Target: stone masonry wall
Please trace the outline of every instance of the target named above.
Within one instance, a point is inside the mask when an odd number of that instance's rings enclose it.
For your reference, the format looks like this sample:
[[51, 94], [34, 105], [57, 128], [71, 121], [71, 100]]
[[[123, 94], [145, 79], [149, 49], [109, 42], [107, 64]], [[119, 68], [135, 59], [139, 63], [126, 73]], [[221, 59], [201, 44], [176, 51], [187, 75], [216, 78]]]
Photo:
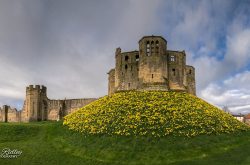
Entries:
[[26, 88], [26, 98], [24, 102], [23, 107], [21, 111], [18, 111], [14, 108], [10, 108], [10, 107], [6, 105], [1, 108], [0, 109], [0, 122], [25, 122], [36, 121], [55, 120], [59, 120], [63, 119], [64, 116], [74, 112], [80, 108], [96, 100], [95, 98], [70, 99], [58, 100], [51, 100], [47, 98], [47, 94], [46, 87], [37, 85], [35, 86], [31, 85]]
[[0, 109], [0, 122], [20, 122], [21, 120], [21, 112], [14, 108], [9, 107], [11, 106], [4, 105], [3, 108]]

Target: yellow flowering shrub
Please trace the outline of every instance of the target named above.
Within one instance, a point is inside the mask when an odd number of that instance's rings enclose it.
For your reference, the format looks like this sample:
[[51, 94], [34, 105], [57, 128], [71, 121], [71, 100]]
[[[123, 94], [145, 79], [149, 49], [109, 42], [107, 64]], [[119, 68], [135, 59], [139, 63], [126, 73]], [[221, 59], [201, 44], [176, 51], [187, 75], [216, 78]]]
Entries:
[[184, 136], [195, 136], [201, 134], [209, 134], [228, 133], [237, 131], [241, 131], [249, 129], [245, 124], [238, 121], [228, 114], [197, 97], [186, 93], [177, 92], [147, 91], [142, 92], [136, 91], [128, 91], [116, 93], [110, 96], [105, 96], [73, 113], [66, 116], [63, 124], [69, 127], [69, 129], [75, 130], [87, 134], [103, 134], [116, 135], [151, 136], [160, 137], [169, 135]]

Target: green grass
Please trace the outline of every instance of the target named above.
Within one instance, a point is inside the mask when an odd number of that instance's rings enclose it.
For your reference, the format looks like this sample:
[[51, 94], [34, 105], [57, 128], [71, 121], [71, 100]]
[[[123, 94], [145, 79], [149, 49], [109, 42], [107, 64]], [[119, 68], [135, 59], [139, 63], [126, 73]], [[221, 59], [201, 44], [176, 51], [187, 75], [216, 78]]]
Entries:
[[83, 134], [71, 131], [60, 122], [38, 122], [36, 123], [0, 123], [0, 150], [6, 147], [23, 151], [22, 155], [15, 159], [4, 159], [0, 158], [0, 164], [53, 164], [81, 164], [85, 165], [90, 164], [102, 165], [109, 164], [113, 165], [118, 164], [130, 165], [141, 164], [149, 164], [153, 165], [164, 164], [177, 164], [190, 165], [195, 164], [200, 165], [207, 164], [211, 165], [222, 164], [230, 165], [239, 164], [250, 164], [250, 131], [230, 134], [210, 135], [200, 135], [191, 138], [183, 137], [170, 136], [158, 138], [125, 136], [91, 135], [86, 137]]

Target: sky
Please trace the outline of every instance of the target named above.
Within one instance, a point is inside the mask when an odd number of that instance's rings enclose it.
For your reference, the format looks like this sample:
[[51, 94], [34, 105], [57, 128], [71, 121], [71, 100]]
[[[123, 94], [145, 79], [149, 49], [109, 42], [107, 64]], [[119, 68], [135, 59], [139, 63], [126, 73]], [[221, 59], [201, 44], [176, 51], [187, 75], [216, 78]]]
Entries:
[[144, 35], [162, 35], [168, 42], [168, 50], [185, 50], [187, 55], [187, 64], [192, 65], [196, 68], [196, 80], [197, 96], [218, 107], [227, 106], [232, 113], [250, 113], [250, 1], [246, 0], [156, 0], [129, 0], [125, 1], [119, 0], [42, 0], [0, 0], [0, 106], [6, 104], [21, 109], [25, 98], [25, 87], [31, 84], [46, 85], [49, 99], [80, 98], [89, 98], [107, 95], [108, 84], [107, 73], [115, 64], [114, 54], [117, 47], [121, 47], [122, 51], [138, 50], [138, 42]]

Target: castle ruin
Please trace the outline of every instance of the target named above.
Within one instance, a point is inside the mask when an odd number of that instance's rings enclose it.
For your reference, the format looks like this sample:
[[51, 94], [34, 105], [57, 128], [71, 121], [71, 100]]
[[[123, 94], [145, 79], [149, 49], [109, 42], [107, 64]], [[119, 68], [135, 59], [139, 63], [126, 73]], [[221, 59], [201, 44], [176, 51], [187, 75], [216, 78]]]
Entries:
[[159, 36], [145, 36], [139, 40], [139, 51], [121, 52], [121, 48], [117, 48], [115, 54], [115, 59], [116, 61], [115, 68], [109, 71], [109, 87], [108, 91], [109, 95], [117, 91], [130, 90], [152, 90], [175, 91], [180, 91], [187, 92], [191, 94], [196, 95], [195, 79], [195, 68], [192, 66], [186, 65], [186, 55], [185, 51], [177, 51], [167, 50], [167, 41], [163, 37]]
[[72, 99], [57, 100], [53, 100], [48, 98], [47, 95], [47, 89], [45, 86], [35, 85], [36, 86], [31, 85], [27, 87], [26, 88], [26, 98], [24, 102], [23, 107], [21, 111], [17, 111], [14, 107], [14, 109], [9, 106], [5, 105], [1, 108], [0, 109], [0, 121], [5, 122], [24, 122], [37, 121], [56, 120], [60, 120], [66, 115], [71, 113], [97, 99], [95, 98]]
[[[185, 51], [177, 51], [167, 50], [167, 42], [162, 36], [144, 36], [139, 42], [139, 51], [121, 52], [121, 48], [117, 48], [115, 54], [115, 68], [109, 71], [108, 84], [108, 94], [110, 95], [117, 91], [130, 90], [151, 90], [174, 91], [187, 92], [194, 95], [196, 94], [195, 81], [195, 68], [186, 64], [186, 55]], [[60, 100], [52, 100], [47, 97], [47, 89], [45, 86], [35, 85], [36, 86], [31, 85], [26, 88], [26, 97], [21, 111], [6, 105], [0, 108], [0, 122], [27, 122], [34, 121], [57, 120], [62, 119], [65, 115], [69, 114], [90, 103], [96, 100], [96, 98], [68, 99]]]

